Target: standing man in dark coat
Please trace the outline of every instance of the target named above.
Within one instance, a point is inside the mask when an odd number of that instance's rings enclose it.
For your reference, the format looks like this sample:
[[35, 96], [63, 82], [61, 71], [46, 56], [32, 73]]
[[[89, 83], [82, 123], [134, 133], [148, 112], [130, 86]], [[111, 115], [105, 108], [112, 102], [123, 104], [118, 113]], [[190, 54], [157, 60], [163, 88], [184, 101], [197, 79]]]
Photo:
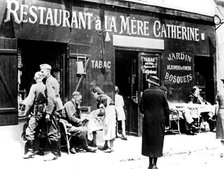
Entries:
[[150, 157], [149, 158], [149, 165], [148, 169], [157, 169], [157, 159], [163, 155], [163, 147], [165, 131], [165, 119], [168, 118], [169, 114], [169, 108], [168, 104], [167, 99], [164, 93], [160, 88], [159, 90], [159, 83], [158, 85], [159, 80], [156, 76], [151, 76], [147, 79], [148, 83], [149, 89], [144, 90], [139, 106], [140, 112], [144, 115], [143, 122], [142, 144], [142, 155]]

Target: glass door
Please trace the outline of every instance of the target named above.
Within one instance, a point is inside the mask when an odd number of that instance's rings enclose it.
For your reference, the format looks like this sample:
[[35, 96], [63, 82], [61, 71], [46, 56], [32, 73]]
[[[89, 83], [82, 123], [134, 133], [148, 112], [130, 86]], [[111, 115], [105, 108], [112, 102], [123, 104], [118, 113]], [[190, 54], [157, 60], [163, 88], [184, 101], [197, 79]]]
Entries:
[[141, 69], [139, 76], [141, 77], [140, 84], [143, 84], [140, 87], [142, 90], [143, 91], [148, 88], [148, 84], [147, 79], [151, 76], [155, 76], [159, 78], [160, 78], [160, 70], [159, 66], [160, 54], [156, 53], [145, 53], [141, 52], [143, 53], [139, 53], [140, 59], [140, 65], [139, 65]]

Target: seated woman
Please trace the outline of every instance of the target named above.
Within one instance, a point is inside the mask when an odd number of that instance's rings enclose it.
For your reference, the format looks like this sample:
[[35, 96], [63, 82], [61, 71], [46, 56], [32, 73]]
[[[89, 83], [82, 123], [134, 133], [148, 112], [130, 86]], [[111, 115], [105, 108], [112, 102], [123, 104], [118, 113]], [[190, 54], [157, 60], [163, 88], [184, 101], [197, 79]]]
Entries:
[[201, 89], [198, 88], [200, 87], [194, 86], [191, 90], [191, 95], [190, 93], [188, 103], [199, 104], [211, 104], [209, 102], [205, 101], [201, 95], [200, 94]]
[[[189, 96], [189, 101], [188, 103], [196, 104], [200, 104], [211, 105], [210, 103], [203, 99], [203, 98], [200, 93], [201, 89], [200, 90], [198, 86], [194, 86], [191, 91], [191, 94]], [[208, 130], [206, 126], [208, 123], [209, 125], [209, 127], [211, 131], [214, 129], [214, 116], [212, 112], [205, 112], [201, 113], [201, 118], [202, 116], [201, 120], [203, 125], [202, 126], [201, 124], [202, 130], [204, 126], [205, 128], [203, 129]]]

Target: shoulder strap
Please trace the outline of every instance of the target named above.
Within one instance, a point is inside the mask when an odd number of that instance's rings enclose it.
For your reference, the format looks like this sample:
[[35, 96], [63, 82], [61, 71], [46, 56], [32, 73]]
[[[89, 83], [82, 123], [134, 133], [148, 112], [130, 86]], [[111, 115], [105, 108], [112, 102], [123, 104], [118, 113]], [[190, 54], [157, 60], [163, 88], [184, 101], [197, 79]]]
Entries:
[[47, 103], [47, 100], [43, 93], [39, 93], [37, 97], [36, 95], [36, 99], [35, 99], [37, 104], [40, 104]]

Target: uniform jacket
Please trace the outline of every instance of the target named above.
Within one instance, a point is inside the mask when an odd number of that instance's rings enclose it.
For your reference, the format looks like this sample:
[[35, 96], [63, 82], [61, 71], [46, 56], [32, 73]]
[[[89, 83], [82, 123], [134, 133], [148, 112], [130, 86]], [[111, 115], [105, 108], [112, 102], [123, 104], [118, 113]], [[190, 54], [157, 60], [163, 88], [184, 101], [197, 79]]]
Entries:
[[40, 82], [36, 82], [38, 83], [32, 85], [30, 89], [29, 93], [25, 100], [24, 99], [23, 103], [26, 107], [25, 113], [26, 112], [27, 114], [27, 112], [34, 103], [35, 100], [40, 93], [42, 93], [45, 97], [45, 86], [41, 80]]
[[53, 99], [54, 99], [54, 98], [59, 96], [60, 87], [58, 82], [51, 74], [46, 80], [47, 98], [48, 97], [49, 99], [49, 97]]

